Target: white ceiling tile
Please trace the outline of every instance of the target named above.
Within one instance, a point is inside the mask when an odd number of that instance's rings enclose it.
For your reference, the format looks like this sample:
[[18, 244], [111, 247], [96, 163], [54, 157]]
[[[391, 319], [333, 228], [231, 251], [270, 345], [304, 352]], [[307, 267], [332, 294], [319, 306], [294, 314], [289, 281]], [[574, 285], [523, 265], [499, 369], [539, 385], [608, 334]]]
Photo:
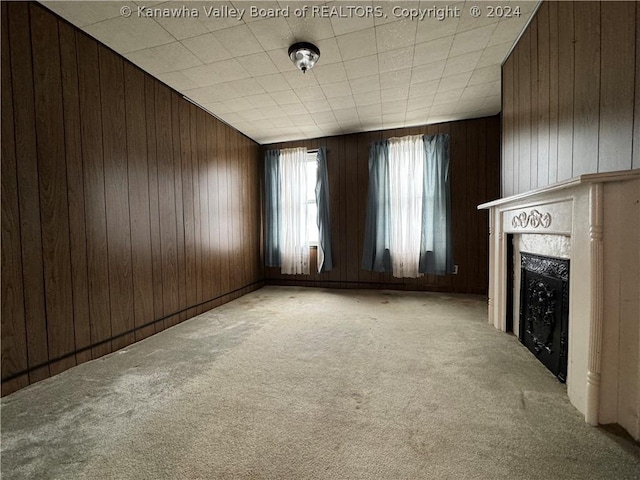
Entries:
[[241, 25], [213, 32], [214, 37], [228, 50], [238, 56], [242, 56], [261, 52], [264, 50], [260, 44], [246, 25]]
[[444, 70], [446, 64], [446, 60], [441, 60], [443, 61], [433, 62], [434, 63], [419, 66], [412, 69], [411, 84], [417, 83], [421, 83], [432, 80], [437, 79], [441, 77]]
[[413, 83], [410, 85], [409, 96], [410, 99], [420, 97], [427, 95], [432, 95], [436, 93], [439, 87], [440, 79], [437, 79], [419, 83]]
[[444, 77], [440, 80], [440, 84], [438, 89], [438, 93], [458, 89], [466, 87], [473, 72], [465, 72], [465, 73]]
[[477, 65], [477, 68], [479, 68], [491, 65], [496, 65], [500, 66], [502, 62], [511, 48], [512, 43], [503, 43], [498, 45], [487, 47], [483, 52]]
[[248, 72], [254, 77], [270, 74], [278, 73], [279, 71], [266, 52], [265, 52], [239, 57], [238, 60]]
[[[501, 4], [494, 2], [478, 2], [476, 3], [471, 3], [465, 4], [464, 10], [458, 23], [457, 33], [461, 33], [470, 30], [483, 27], [488, 25], [497, 23], [499, 19], [498, 15], [489, 16], [488, 7], [499, 5]], [[481, 16], [475, 17], [468, 13], [471, 6], [477, 6], [481, 8], [482, 12]]]
[[263, 112], [266, 114], [267, 118], [277, 118], [286, 116], [286, 114], [282, 109], [280, 106], [276, 105], [276, 106], [268, 108], [266, 112], [265, 112], [263, 108]]
[[216, 112], [216, 115], [221, 115], [226, 113], [230, 113], [232, 110], [222, 102], [211, 102], [213, 103], [199, 104], [203, 106], [203, 107], [211, 112]]
[[412, 74], [412, 68], [407, 68], [403, 70], [398, 70], [382, 73], [380, 75], [380, 88], [383, 89], [396, 88], [403, 85], [408, 85], [410, 82]]
[[407, 111], [405, 118], [405, 122], [416, 125], [424, 124], [427, 122], [429, 113], [429, 108], [423, 108], [423, 109], [411, 111], [411, 112]]
[[380, 114], [379, 116], [367, 117], [368, 118], [361, 117], [361, 124], [365, 131], [372, 131], [379, 130], [383, 128], [382, 117]]
[[[289, 104], [300, 104], [300, 100], [293, 90], [289, 89], [283, 91], [275, 92], [271, 92], [270, 94], [272, 98], [277, 104], [281, 106]], [[283, 111], [287, 111], [283, 109]]]
[[364, 106], [368, 106], [376, 104], [380, 104], [381, 98], [380, 91], [372, 91], [374, 92], [360, 93], [356, 93], [353, 95], [355, 102], [358, 107]]
[[290, 86], [295, 89], [300, 88], [309, 88], [318, 86], [318, 81], [314, 75], [310, 74], [306, 74], [297, 69], [293, 69], [295, 70], [289, 72], [285, 72], [282, 74]]
[[360, 16], [353, 10], [349, 11], [349, 6], [353, 9], [356, 7], [364, 7], [373, 5], [371, 1], [362, 1], [350, 4], [342, 1], [333, 1], [326, 4], [323, 11], [318, 13], [325, 15], [329, 12], [334, 34], [337, 36], [366, 29], [371, 29], [375, 26], [373, 16], [369, 15], [364, 15]]
[[434, 116], [442, 115], [450, 113], [454, 113], [457, 106], [457, 101], [452, 101], [454, 102], [442, 103], [434, 105], [430, 108], [430, 115], [436, 115]]
[[391, 102], [381, 102], [383, 116], [386, 115], [401, 113], [404, 115], [406, 111], [406, 102], [389, 101]]
[[399, 128], [403, 127], [405, 117], [406, 113], [398, 113], [384, 114], [383, 112], [383, 123], [385, 126], [385, 128]]
[[129, 53], [124, 56], [151, 74], [159, 74], [171, 71], [177, 71], [200, 65], [203, 63], [179, 42], [176, 42]]
[[291, 114], [290, 117], [294, 124], [300, 127], [308, 126], [311, 125], [315, 125], [315, 122], [312, 116], [308, 114]]
[[317, 86], [311, 86], [309, 87], [297, 89], [297, 94], [300, 99], [305, 102], [312, 101], [321, 100], [325, 100], [325, 96], [323, 91], [322, 91], [321, 87]]
[[279, 2], [275, 0], [251, 0], [250, 2], [243, 0], [231, 0], [234, 6], [239, 9], [245, 9], [245, 13], [243, 17], [243, 21], [248, 24], [254, 22], [262, 20], [269, 17], [280, 18], [282, 13], [285, 13], [280, 7]]
[[339, 82], [347, 79], [345, 69], [342, 63], [334, 63], [336, 64], [324, 65], [319, 65], [313, 68], [309, 73], [309, 75], [314, 75], [320, 85]]
[[483, 49], [486, 47], [497, 24], [492, 24], [487, 26], [456, 34], [449, 54], [452, 57]]
[[224, 102], [233, 112], [240, 112], [245, 110], [249, 110], [253, 108], [253, 105], [245, 98], [238, 98], [234, 99], [228, 100]]
[[278, 69], [282, 73], [296, 71], [300, 72], [293, 64], [288, 56], [288, 47], [286, 48], [277, 49], [266, 52], [274, 64]]
[[327, 99], [349, 95], [352, 95], [351, 87], [348, 81], [330, 84], [322, 85], [321, 87]]
[[416, 32], [418, 21], [412, 20], [401, 20], [377, 26], [375, 28], [377, 47], [379, 53], [411, 46], [412, 47], [416, 38]]
[[335, 63], [342, 62], [342, 58], [336, 39], [333, 37], [322, 40], [312, 42], [317, 46], [320, 51], [320, 58], [317, 64], [318, 66], [323, 65], [327, 65]]
[[119, 16], [120, 17], [110, 19], [93, 24], [84, 28], [85, 31], [121, 54], [174, 42], [176, 40], [171, 35], [152, 19], [134, 16], [127, 18]]
[[518, 17], [506, 18], [499, 21], [487, 45], [490, 46], [508, 42], [513, 43], [514, 38], [517, 38], [526, 24], [527, 18], [522, 16]]
[[227, 123], [231, 124], [235, 124], [235, 123], [244, 121], [244, 120], [240, 113], [233, 111], [231, 111], [231, 112], [220, 115], [220, 118]]
[[256, 77], [256, 79], [264, 89], [268, 92], [274, 92], [286, 90], [290, 89], [289, 85], [282, 74], [278, 73], [279, 74], [263, 75], [265, 76]]
[[190, 89], [196, 88], [199, 86], [194, 82], [186, 77], [182, 71], [178, 71], [176, 72], [172, 72], [161, 74], [156, 75], [157, 78], [178, 91], [183, 92]]
[[484, 97], [500, 94], [500, 81], [466, 87], [462, 96], [462, 100], [467, 100], [471, 98]]
[[243, 95], [254, 95], [266, 93], [265, 89], [257, 82], [255, 78], [247, 78], [234, 81], [234, 87], [238, 92], [242, 92]]
[[256, 109], [252, 109], [250, 110], [242, 111], [241, 114], [242, 117], [249, 121], [254, 121], [261, 120], [265, 119], [265, 116], [260, 110]]
[[501, 69], [499, 65], [489, 66], [490, 67], [478, 68], [473, 71], [468, 83], [469, 86], [485, 83], [499, 81], [501, 76]]
[[[241, 25], [244, 19], [249, 17], [245, 6], [239, 4], [238, 8], [229, 1], [218, 0], [214, 2], [205, 1], [201, 2], [192, 2], [195, 4], [200, 4], [203, 11], [206, 8], [205, 14], [200, 16], [200, 21], [207, 27], [210, 32], [230, 28]], [[240, 9], [245, 9], [244, 15], [240, 17]]]
[[246, 98], [250, 103], [256, 107], [261, 108], [266, 108], [277, 105], [273, 99], [270, 94], [259, 94], [257, 95], [252, 95]]
[[406, 100], [408, 97], [408, 93], [409, 89], [408, 86], [398, 87], [394, 88], [381, 90], [381, 99], [383, 103], [389, 101], [402, 100]]
[[208, 34], [193, 37], [182, 40], [182, 44], [200, 59], [204, 63], [211, 63], [232, 58], [232, 56], [211, 33], [206, 33]]
[[360, 78], [350, 80], [350, 84], [353, 92], [365, 93], [373, 91], [380, 90], [380, 79], [379, 75], [374, 75], [366, 77]]
[[241, 97], [241, 94], [234, 88], [232, 84], [221, 84], [217, 85], [187, 90], [184, 93], [190, 98], [201, 104], [223, 101]]
[[436, 61], [447, 59], [454, 38], [453, 36], [449, 36], [426, 42], [417, 44], [415, 45], [414, 54], [413, 65], [416, 66], [432, 63]]
[[414, 50], [413, 46], [407, 47], [378, 54], [379, 70], [381, 74], [386, 72], [410, 68], [412, 65], [414, 54]]
[[474, 52], [469, 53], [455, 57], [448, 58], [443, 74], [443, 76], [448, 76], [468, 72], [474, 70], [483, 51], [479, 50]]
[[336, 122], [336, 120], [335, 116], [332, 111], [325, 111], [321, 112], [317, 112], [313, 114], [313, 116], [317, 124], [322, 126], [324, 124], [330, 124]]
[[376, 53], [376, 46], [375, 33], [373, 28], [359, 31], [343, 35], [337, 37], [337, 41], [340, 49], [341, 55], [344, 61], [365, 56], [371, 55]]
[[336, 119], [339, 123], [348, 123], [354, 121], [358, 121], [359, 123], [359, 118], [358, 114], [357, 109], [352, 107], [353, 108], [343, 108], [335, 110], [333, 112]]
[[457, 102], [460, 98], [464, 89], [456, 89], [458, 90], [453, 90], [445, 92], [436, 93], [434, 100], [433, 105], [439, 105], [445, 103]]
[[329, 103], [326, 99], [321, 100], [317, 100], [305, 101], [305, 106], [309, 112], [315, 114], [320, 112], [324, 112], [331, 111], [331, 107]]
[[436, 94], [430, 94], [409, 99], [407, 106], [407, 113], [412, 112], [418, 110], [423, 111], [426, 109], [430, 108], [433, 103]]
[[[328, 39], [334, 37], [334, 32], [330, 21], [326, 19], [316, 16], [312, 9], [315, 6], [320, 6], [325, 2], [304, 2], [309, 8], [309, 13], [303, 16], [298, 16], [291, 14], [287, 19], [290, 29], [296, 38], [306, 38], [307, 41], [311, 41], [317, 44], [319, 40]], [[300, 7], [299, 1], [290, 1], [280, 5], [290, 5], [290, 10]]]
[[298, 100], [296, 103], [293, 103], [280, 105], [283, 111], [289, 116], [295, 115], [308, 114], [308, 112], [304, 105]]
[[212, 85], [249, 77], [249, 75], [235, 59], [231, 59], [223, 61], [183, 70], [184, 74], [190, 79], [202, 86]]
[[[167, 17], [159, 16], [155, 16], [155, 21], [158, 23], [173, 36], [179, 40], [208, 33], [209, 31], [205, 24], [200, 21], [200, 18], [204, 16], [205, 12], [200, 2], [188, 3], [178, 1], [162, 3], [159, 7], [164, 8], [181, 9], [185, 7], [189, 9], [195, 8], [199, 15], [198, 17], [190, 16], [181, 17], [173, 16]], [[150, 5], [150, 3], [138, 2], [144, 5]]]
[[271, 50], [280, 48], [284, 45], [289, 46], [295, 42], [295, 37], [291, 31], [285, 18], [272, 18], [268, 19], [264, 19], [252, 22], [247, 25], [255, 37], [265, 50]]
[[293, 121], [287, 116], [282, 117], [272, 118], [271, 121], [275, 127], [293, 127], [294, 125]]
[[379, 65], [378, 64], [378, 55], [370, 55], [366, 57], [356, 58], [343, 63], [346, 70], [348, 79], [355, 79], [363, 77], [367, 77], [378, 74]]
[[361, 120], [364, 119], [375, 116], [378, 117], [382, 115], [382, 109], [381, 104], [378, 100], [378, 103], [373, 104], [369, 105], [362, 105], [364, 106], [357, 105], [358, 114]]
[[355, 110], [355, 103], [351, 95], [342, 96], [338, 97], [328, 98], [328, 101], [331, 106], [337, 119], [338, 117], [336, 110], [339, 109], [351, 108]]
[[92, 8], [78, 8], [76, 1], [43, 1], [42, 3], [50, 9], [66, 19], [73, 24], [79, 27], [83, 27], [105, 20], [122, 16], [120, 10], [122, 6], [127, 6], [135, 12], [138, 6], [132, 2], [94, 1], [91, 5]]
[[[435, 39], [449, 36], [455, 34], [459, 22], [459, 18], [448, 18], [441, 21], [431, 18], [421, 21], [417, 21], [416, 43], [420, 43], [430, 41]], [[429, 8], [428, 6], [427, 6], [421, 8]]]

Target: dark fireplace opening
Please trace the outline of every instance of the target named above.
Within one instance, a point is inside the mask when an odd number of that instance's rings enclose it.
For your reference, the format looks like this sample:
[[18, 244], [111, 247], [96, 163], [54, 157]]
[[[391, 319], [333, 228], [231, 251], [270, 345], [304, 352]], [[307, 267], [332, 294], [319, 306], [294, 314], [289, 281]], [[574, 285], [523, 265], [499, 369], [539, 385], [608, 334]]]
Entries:
[[521, 277], [520, 300], [519, 339], [562, 383], [566, 383], [567, 363], [569, 297], [569, 260], [543, 256], [527, 253], [521, 253]]

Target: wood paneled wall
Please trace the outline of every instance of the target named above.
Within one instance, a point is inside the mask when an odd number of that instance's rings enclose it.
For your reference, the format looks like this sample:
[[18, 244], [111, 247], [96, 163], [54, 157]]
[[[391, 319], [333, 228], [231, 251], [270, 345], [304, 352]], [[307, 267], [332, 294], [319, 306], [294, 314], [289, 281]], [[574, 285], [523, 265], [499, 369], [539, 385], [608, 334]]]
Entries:
[[[334, 270], [321, 274], [313, 273], [316, 263], [316, 250], [312, 249], [312, 275], [282, 275], [279, 268], [265, 268], [265, 277], [268, 284], [314, 286], [342, 288], [375, 288], [462, 292], [486, 294], [488, 287], [488, 220], [486, 211], [477, 211], [476, 205], [499, 197], [500, 126], [498, 116], [485, 118], [411, 128], [372, 132], [269, 145], [265, 149], [305, 146], [310, 149], [326, 146], [329, 182]], [[451, 136], [451, 168], [452, 207], [455, 263], [459, 265], [459, 274], [443, 276], [426, 275], [417, 279], [396, 278], [391, 275], [361, 269], [367, 197], [369, 145], [374, 141], [396, 136], [447, 133]]]
[[260, 149], [257, 144], [185, 100], [175, 92], [36, 3], [2, 2], [2, 393], [5, 394], [86, 361], [112, 352], [261, 286], [263, 274], [260, 243]]
[[503, 67], [502, 196], [508, 196], [548, 185], [583, 174], [640, 168], [640, 31], [640, 2], [562, 2], [544, 1]]

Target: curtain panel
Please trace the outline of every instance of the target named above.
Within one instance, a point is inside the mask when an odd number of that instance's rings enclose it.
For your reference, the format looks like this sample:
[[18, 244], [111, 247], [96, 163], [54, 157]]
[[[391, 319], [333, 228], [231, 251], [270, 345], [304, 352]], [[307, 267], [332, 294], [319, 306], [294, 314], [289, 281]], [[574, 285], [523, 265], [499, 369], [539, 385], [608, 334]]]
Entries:
[[322, 146], [318, 149], [317, 157], [318, 169], [317, 183], [315, 188], [317, 208], [317, 223], [319, 234], [319, 238], [317, 250], [317, 268], [319, 273], [330, 271], [333, 267], [331, 243], [331, 230], [329, 200], [329, 188], [326, 153], [326, 147]]
[[280, 206], [280, 150], [270, 150], [265, 153], [265, 234], [264, 247], [265, 265], [269, 267], [280, 267], [281, 263], [280, 248], [280, 240], [279, 236], [280, 226], [279, 216]]
[[279, 150], [270, 150], [265, 153], [265, 265], [269, 267], [280, 267], [283, 274], [309, 274], [309, 241], [307, 231], [307, 224], [314, 219], [307, 218], [306, 204], [308, 191], [314, 191], [317, 207], [317, 223], [319, 234], [317, 262], [318, 273], [331, 270], [333, 266], [331, 243], [331, 232], [329, 203], [329, 186], [327, 168], [326, 147], [319, 148], [316, 158], [317, 162], [317, 177], [315, 185], [307, 185], [306, 165], [307, 161], [307, 151], [305, 147]]
[[441, 134], [433, 136], [428, 135], [398, 138], [375, 142], [370, 146], [369, 167], [369, 182], [362, 269], [380, 272], [389, 272], [398, 277], [415, 277], [425, 274], [443, 275], [452, 273], [454, 268], [451, 233], [451, 213], [449, 171], [449, 135]]

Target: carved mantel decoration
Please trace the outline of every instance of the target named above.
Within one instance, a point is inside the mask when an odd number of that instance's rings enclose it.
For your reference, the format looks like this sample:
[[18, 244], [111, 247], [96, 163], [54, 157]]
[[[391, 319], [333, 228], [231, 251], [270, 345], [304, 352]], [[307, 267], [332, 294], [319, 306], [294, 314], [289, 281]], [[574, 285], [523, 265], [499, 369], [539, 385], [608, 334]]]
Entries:
[[551, 224], [552, 218], [549, 212], [542, 213], [535, 209], [533, 209], [528, 215], [524, 210], [522, 212], [512, 218], [512, 228], [526, 228], [530, 225], [533, 228], [548, 228]]

